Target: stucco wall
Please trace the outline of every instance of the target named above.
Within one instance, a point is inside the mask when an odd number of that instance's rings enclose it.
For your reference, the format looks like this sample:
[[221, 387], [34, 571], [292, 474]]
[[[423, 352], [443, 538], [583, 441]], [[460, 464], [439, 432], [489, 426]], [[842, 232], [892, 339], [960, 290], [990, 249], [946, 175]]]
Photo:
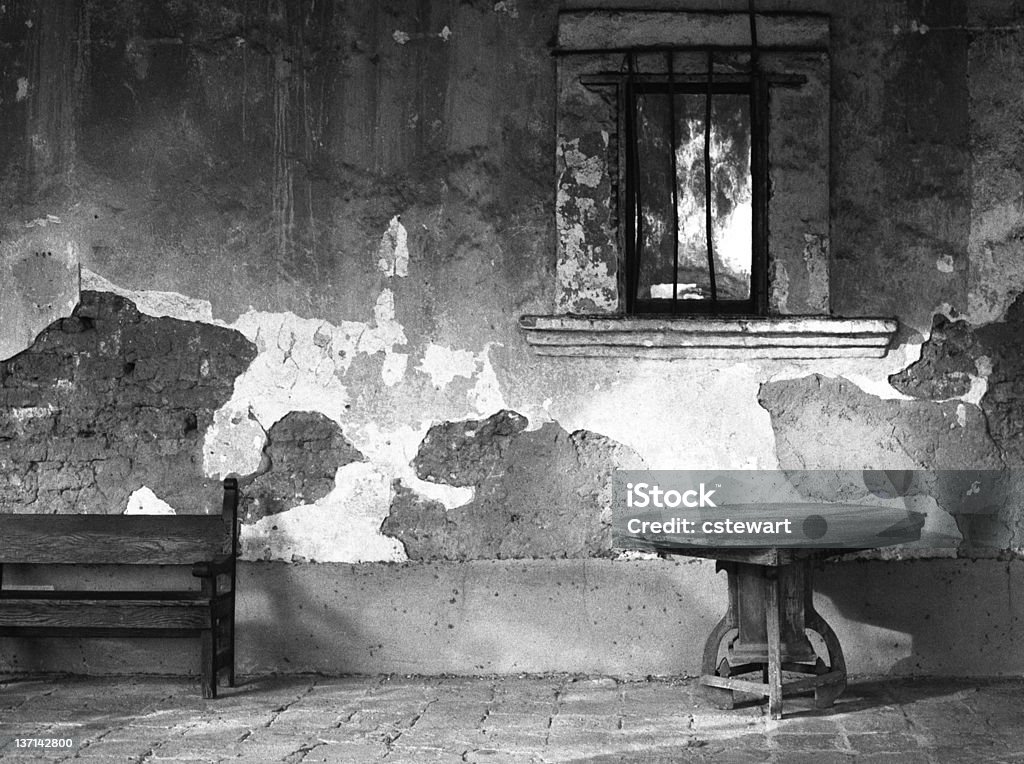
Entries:
[[[0, 129], [13, 138], [0, 149], [0, 271], [3, 510], [122, 512], [129, 501], [194, 513], [216, 503], [214, 480], [237, 473], [247, 489], [242, 558], [295, 564], [416, 562], [479, 581], [492, 575], [467, 561], [520, 558], [552, 586], [587, 558], [607, 556], [608, 474], [617, 467], [694, 468], [1021, 466], [1020, 309], [1009, 310], [1024, 287], [1022, 169], [1023, 14], [1016, 2], [760, 2], [761, 10], [812, 11], [831, 15], [831, 211], [829, 292], [834, 315], [899, 318], [898, 342], [884, 359], [800, 361], [537, 358], [516, 328], [519, 315], [556, 310], [555, 61], [551, 53], [559, 4], [537, 0], [328, 3], [137, 3], [9, 0], [0, 11]], [[1010, 506], [999, 528], [983, 536], [991, 554], [1022, 546], [1021, 511]], [[373, 565], [381, 597], [397, 577], [412, 575], [428, 604], [442, 591], [437, 578]], [[345, 566], [325, 566], [286, 577], [299, 592], [351, 574]], [[725, 587], [681, 567], [682, 584], [722, 607]], [[894, 651], [878, 670], [957, 670], [955, 659], [912, 666]], [[153, 451], [123, 462], [128, 430], [144, 434]], [[489, 663], [491, 670], [550, 670], [542, 660]], [[133, 321], [89, 321], [97, 305], [117, 307]], [[628, 580], [647, 581], [658, 560], [621, 568]], [[84, 438], [75, 426], [98, 412], [109, 426]], [[883, 598], [893, 607], [915, 598], [912, 590], [892, 585]], [[426, 646], [407, 670], [435, 670]], [[747, 3], [713, 2], [691, 7], [744, 11]], [[270, 619], [254, 593], [251, 619]], [[684, 618], [694, 641], [708, 624]], [[251, 665], [282, 670], [288, 665], [260, 658]], [[472, 647], [462, 647], [465, 666], [476, 666]], [[890, 576], [883, 562], [865, 576]], [[594, 670], [621, 664], [595, 659]]]

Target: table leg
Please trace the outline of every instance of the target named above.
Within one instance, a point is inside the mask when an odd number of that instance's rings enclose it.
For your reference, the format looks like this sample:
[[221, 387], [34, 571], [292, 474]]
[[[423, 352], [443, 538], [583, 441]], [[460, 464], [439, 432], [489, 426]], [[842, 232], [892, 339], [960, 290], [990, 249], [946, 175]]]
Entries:
[[[728, 634], [735, 626], [732, 607], [713, 629], [705, 644], [702, 663], [702, 675], [720, 676], [718, 656], [720, 646]], [[705, 699], [714, 707], [725, 710], [732, 709], [734, 705], [734, 696], [732, 690], [702, 685], [701, 692]]]
[[780, 603], [779, 590], [779, 583], [776, 569], [770, 568], [766, 570], [768, 596], [766, 606], [768, 653], [769, 719], [782, 719], [782, 673], [780, 620], [779, 607]]

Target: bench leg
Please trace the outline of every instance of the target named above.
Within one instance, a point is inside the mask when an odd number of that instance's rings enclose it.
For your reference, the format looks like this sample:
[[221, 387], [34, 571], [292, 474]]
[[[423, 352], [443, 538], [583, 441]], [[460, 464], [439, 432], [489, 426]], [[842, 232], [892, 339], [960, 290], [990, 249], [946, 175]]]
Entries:
[[[229, 659], [227, 666], [227, 687], [235, 687], [235, 612], [234, 589], [232, 587], [232, 596], [230, 614], [226, 620], [226, 635]], [[231, 586], [234, 587], [234, 581]]]
[[201, 682], [202, 698], [207, 699], [216, 699], [217, 691], [216, 648], [214, 636], [214, 626], [201, 632]]

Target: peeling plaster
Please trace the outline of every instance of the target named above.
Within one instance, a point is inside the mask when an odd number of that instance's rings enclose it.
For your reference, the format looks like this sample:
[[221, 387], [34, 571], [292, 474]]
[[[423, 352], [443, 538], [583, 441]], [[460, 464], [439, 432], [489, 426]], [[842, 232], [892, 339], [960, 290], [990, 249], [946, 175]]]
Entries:
[[430, 376], [432, 384], [439, 389], [446, 387], [457, 376], [471, 378], [477, 369], [476, 357], [468, 350], [456, 350], [431, 343], [426, 347], [420, 365], [415, 369]]
[[335, 488], [326, 496], [310, 505], [304, 505], [263, 518], [251, 525], [243, 525], [240, 534], [240, 552], [243, 559], [331, 562], [403, 561], [407, 559], [401, 544], [380, 534], [379, 529], [386, 516], [392, 497], [391, 479], [389, 474], [378, 466], [363, 462], [354, 462], [339, 469], [335, 478]]
[[387, 276], [407, 277], [409, 261], [408, 238], [407, 230], [400, 221], [397, 215], [392, 218], [386, 231], [382, 236], [378, 250], [378, 269]]
[[[615, 259], [605, 247], [611, 247], [614, 237], [608, 229], [608, 202], [599, 190], [608, 182], [606, 162], [609, 134], [603, 130], [599, 139], [595, 135], [591, 142], [603, 148], [603, 154], [588, 155], [580, 150], [580, 138], [558, 141], [556, 152], [556, 165], [560, 168], [556, 194], [556, 227], [559, 242], [556, 265], [557, 289], [557, 312], [588, 313], [612, 312], [618, 308], [618, 290]], [[592, 198], [595, 192], [602, 198]]]
[[[404, 561], [402, 545], [381, 535], [379, 529], [393, 498], [391, 485], [396, 479], [425, 498], [452, 510], [472, 501], [476, 493], [472, 487], [453, 487], [420, 480], [409, 463], [433, 421], [424, 421], [420, 426], [383, 429], [374, 423], [360, 426], [347, 421], [346, 406], [352, 397], [344, 379], [356, 354], [383, 355], [382, 382], [392, 386], [406, 380], [411, 354], [395, 352], [394, 347], [408, 343], [402, 326], [396, 321], [394, 292], [385, 288], [375, 302], [373, 322], [346, 321], [336, 326], [324, 320], [250, 310], [229, 323], [213, 319], [210, 303], [171, 293], [125, 290], [87, 271], [87, 281], [91, 288], [111, 291], [137, 302], [141, 312], [226, 326], [240, 332], [256, 345], [258, 356], [236, 380], [231, 399], [217, 411], [204, 439], [204, 470], [210, 478], [260, 473], [269, 428], [292, 411], [317, 411], [340, 425], [368, 462], [339, 468], [332, 491], [320, 500], [263, 518], [243, 528], [243, 559], [305, 559], [337, 562]], [[465, 395], [465, 415], [490, 414], [506, 405], [489, 353], [494, 343], [487, 343], [479, 353], [428, 345], [419, 361], [420, 370], [446, 387], [457, 375], [476, 381]]]
[[[223, 434], [215, 424], [207, 434], [208, 453], [213, 441], [229, 442], [253, 437], [254, 428], [243, 421], [250, 413], [263, 429], [267, 429], [292, 410], [317, 411], [340, 423], [341, 412], [350, 399], [343, 379], [357, 353], [372, 355], [383, 353], [382, 381], [389, 386], [396, 384], [404, 377], [408, 356], [394, 352], [393, 347], [407, 342], [402, 326], [395, 319], [394, 294], [386, 288], [376, 300], [374, 324], [347, 321], [338, 326], [316, 319], [301, 318], [291, 313], [271, 313], [249, 310], [228, 326], [239, 331], [256, 345], [259, 355], [247, 371], [236, 381], [233, 397], [225, 407], [231, 417], [220, 419], [220, 427], [243, 422], [243, 431], [236, 436]], [[223, 475], [223, 463], [218, 472]]]
[[0, 328], [0, 360], [5, 360], [28, 348], [39, 334], [55, 320], [69, 316], [78, 302], [80, 289], [79, 258], [77, 243], [62, 232], [44, 227], [29, 230], [17, 238], [0, 245]]
[[808, 289], [807, 304], [809, 310], [813, 313], [828, 314], [829, 310], [829, 237], [821, 234], [805, 233], [802, 255], [807, 274]]
[[267, 441], [266, 431], [260, 424], [248, 406], [244, 409], [223, 407], [215, 412], [212, 424], [207, 431], [204, 441], [204, 473], [221, 479], [232, 474], [245, 475], [256, 473], [261, 469], [263, 454]]
[[142, 291], [124, 289], [112, 283], [101, 276], [83, 267], [81, 271], [81, 289], [114, 293], [133, 301], [140, 312], [155, 317], [167, 317], [190, 321], [197, 321], [211, 324], [216, 323], [213, 317], [212, 306], [209, 301], [193, 298], [174, 292], [146, 290]]
[[614, 310], [617, 306], [617, 300], [613, 288], [615, 275], [605, 262], [590, 257], [585, 245], [586, 237], [582, 223], [574, 223], [559, 227], [559, 235], [562, 240], [564, 256], [559, 258], [557, 265], [557, 272], [559, 292], [559, 310], [563, 311], [583, 302], [590, 302], [594, 312], [606, 312]]
[[[576, 183], [591, 188], [597, 188], [603, 180], [605, 175], [605, 164], [602, 158], [598, 156], [587, 156], [579, 150], [579, 138], [561, 144], [561, 149], [564, 163]], [[603, 134], [606, 144], [608, 139], [607, 134]]]
[[771, 260], [769, 264], [769, 281], [771, 285], [769, 292], [769, 299], [772, 312], [778, 314], [788, 314], [789, 284], [789, 276], [784, 264], [781, 260]]
[[408, 487], [427, 499], [440, 503], [447, 509], [453, 509], [471, 502], [476, 494], [473, 487], [458, 487], [421, 480], [417, 475], [412, 464], [420, 445], [433, 423], [425, 420], [417, 429], [406, 426], [394, 429], [383, 430], [375, 423], [371, 422], [360, 427], [349, 430], [348, 435], [353, 444], [360, 450], [369, 461], [377, 465], [394, 480], [400, 480]]
[[175, 509], [155, 495], [153, 491], [145, 485], [135, 491], [129, 496], [126, 508], [123, 514], [128, 515], [176, 515]]

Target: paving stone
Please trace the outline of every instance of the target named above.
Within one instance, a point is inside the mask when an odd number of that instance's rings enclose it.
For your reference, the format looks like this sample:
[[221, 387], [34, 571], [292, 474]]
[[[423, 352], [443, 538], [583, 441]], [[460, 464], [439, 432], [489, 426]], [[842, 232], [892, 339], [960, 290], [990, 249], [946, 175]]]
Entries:
[[840, 736], [832, 734], [781, 733], [777, 733], [767, 736], [767, 745], [769, 750], [787, 752], [813, 751], [818, 752], [838, 752], [845, 747], [845, 740]]
[[[347, 677], [330, 679], [297, 676], [247, 680], [214, 702], [198, 699], [194, 680], [163, 678], [35, 678], [0, 684], [0, 744], [5, 761], [144, 761], [151, 764], [179, 761], [306, 764], [337, 762], [580, 762], [779, 762], [783, 764], [846, 762], [1024, 762], [1024, 713], [1018, 699], [1024, 695], [1024, 681], [874, 680], [853, 684], [834, 709], [814, 710], [808, 698], [785, 699], [783, 720], [768, 720], [763, 702], [721, 712], [702, 704], [695, 681], [663, 680], [636, 682], [561, 676], [521, 677]], [[15, 737], [73, 737], [75, 749], [49, 755], [12, 750], [9, 743]]]
[[882, 734], [875, 733], [864, 733], [848, 734], [847, 738], [851, 748], [861, 754], [873, 753], [912, 751], [919, 747], [919, 740], [913, 736], [901, 733]]

